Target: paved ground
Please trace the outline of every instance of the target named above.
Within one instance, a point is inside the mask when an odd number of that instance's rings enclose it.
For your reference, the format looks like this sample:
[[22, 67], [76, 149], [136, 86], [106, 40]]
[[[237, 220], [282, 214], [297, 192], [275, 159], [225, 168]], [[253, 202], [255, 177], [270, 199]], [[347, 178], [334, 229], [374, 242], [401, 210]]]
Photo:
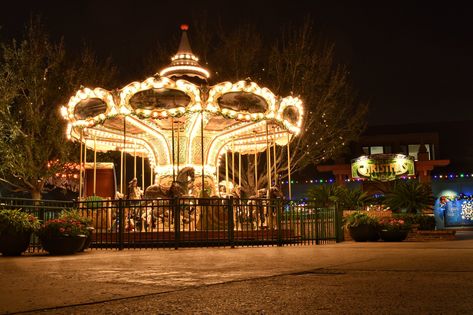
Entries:
[[46, 256], [0, 257], [0, 313], [94, 314], [352, 314], [472, 314], [471, 300], [473, 289], [473, 239], [461, 234], [460, 240], [443, 242], [361, 243], [347, 242], [329, 245], [296, 247], [242, 248], [167, 249], [153, 250], [93, 250], [70, 256]]

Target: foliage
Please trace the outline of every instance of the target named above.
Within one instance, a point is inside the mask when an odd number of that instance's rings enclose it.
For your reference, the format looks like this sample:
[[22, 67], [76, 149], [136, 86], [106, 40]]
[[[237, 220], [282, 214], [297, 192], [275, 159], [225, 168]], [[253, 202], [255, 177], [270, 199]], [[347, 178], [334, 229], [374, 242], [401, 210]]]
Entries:
[[430, 186], [414, 180], [410, 181], [404, 181], [400, 180], [395, 182], [392, 190], [387, 193], [385, 197], [385, 205], [389, 207], [394, 212], [421, 213], [425, 210], [432, 210], [435, 201]]
[[38, 17], [30, 21], [22, 38], [1, 45], [0, 56], [0, 177], [7, 182], [17, 191], [26, 191], [31, 192], [33, 199], [40, 199], [47, 180], [62, 168], [63, 163], [69, 159], [69, 154], [74, 145], [65, 140], [65, 122], [59, 112], [59, 106], [66, 103], [68, 99], [79, 86], [78, 81], [92, 84], [108, 80], [115, 72], [109, 63], [101, 67], [90, 50], [86, 50], [78, 59], [68, 57], [62, 41], [54, 42], [50, 40]]
[[379, 222], [381, 230], [392, 231], [409, 230], [410, 226], [410, 224], [406, 221], [400, 218], [390, 217], [385, 217], [379, 220]]
[[82, 224], [87, 227], [91, 226], [92, 222], [92, 218], [83, 215], [83, 214], [84, 213], [79, 210], [75, 209], [71, 209], [69, 210], [65, 209], [59, 214], [59, 219], [70, 220], [78, 221]]
[[371, 197], [367, 193], [362, 191], [361, 188], [351, 189], [334, 184], [332, 185], [326, 185], [314, 186], [308, 189], [306, 193], [307, 198], [317, 207], [327, 207], [331, 206], [335, 203], [339, 204], [340, 209], [349, 210], [361, 210], [371, 201]]
[[405, 213], [393, 213], [393, 217], [395, 218], [404, 220], [407, 224], [411, 225], [416, 224], [414, 225], [418, 225], [418, 230], [435, 230], [435, 217], [433, 216], [415, 214]]
[[315, 207], [327, 207], [331, 206], [340, 199], [340, 197], [343, 193], [343, 188], [337, 185], [321, 185], [317, 186], [313, 186], [307, 190], [306, 195], [310, 202], [314, 204]]
[[366, 192], [363, 192], [361, 188], [350, 189], [343, 187], [340, 191], [339, 202], [340, 200], [340, 208], [344, 210], [359, 210], [363, 209], [367, 204], [371, 203], [372, 199]]
[[0, 234], [8, 232], [33, 232], [38, 230], [40, 226], [39, 220], [33, 215], [29, 214], [25, 212], [20, 209], [0, 209]]
[[103, 201], [104, 200], [102, 197], [98, 196], [89, 196], [87, 197], [86, 197], [85, 201], [87, 208], [91, 209], [98, 208], [102, 207]]
[[344, 217], [344, 224], [348, 227], [356, 227], [360, 225], [369, 225], [378, 226], [379, 222], [378, 218], [369, 216], [366, 212], [354, 211], [355, 212], [351, 212], [348, 216]]
[[38, 232], [38, 236], [42, 239], [46, 239], [56, 237], [72, 237], [80, 235], [88, 235], [89, 231], [87, 230], [87, 226], [80, 221], [72, 219], [52, 219], [47, 221], [42, 225]]

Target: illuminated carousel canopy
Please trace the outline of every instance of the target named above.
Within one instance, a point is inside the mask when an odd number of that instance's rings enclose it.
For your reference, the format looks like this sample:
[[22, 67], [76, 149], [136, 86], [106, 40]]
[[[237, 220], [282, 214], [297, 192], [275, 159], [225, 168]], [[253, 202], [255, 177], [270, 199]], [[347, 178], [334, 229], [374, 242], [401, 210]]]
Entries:
[[[282, 98], [275, 95], [268, 89], [246, 79], [235, 83], [225, 82], [203, 88], [184, 79], [173, 79], [180, 76], [208, 78], [208, 72], [199, 66], [197, 57], [192, 53], [184, 26], [181, 43], [178, 53], [173, 57], [171, 66], [162, 70], [160, 77], [150, 77], [141, 82], [133, 82], [118, 90], [110, 91], [100, 88], [85, 88], [78, 91], [61, 110], [64, 118], [68, 121], [67, 136], [84, 144], [99, 151], [122, 151], [148, 158], [150, 165], [158, 176], [169, 176], [179, 160], [178, 167], [192, 166], [199, 173], [203, 164], [205, 175], [214, 177], [220, 156], [229, 150], [243, 154], [252, 154], [266, 150], [268, 144], [286, 145], [291, 138], [300, 132], [303, 119], [303, 107], [300, 98], [290, 96]], [[173, 163], [172, 153], [176, 151]]]

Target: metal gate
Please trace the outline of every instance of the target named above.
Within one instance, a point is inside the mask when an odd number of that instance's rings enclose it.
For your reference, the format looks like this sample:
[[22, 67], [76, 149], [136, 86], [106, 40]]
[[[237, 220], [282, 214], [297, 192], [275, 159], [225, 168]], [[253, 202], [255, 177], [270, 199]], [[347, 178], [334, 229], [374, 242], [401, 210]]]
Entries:
[[[299, 205], [293, 202], [286, 202], [276, 199], [188, 198], [141, 200], [100, 200], [73, 202], [64, 202], [47, 200], [33, 201], [28, 199], [2, 198], [0, 202], [3, 208], [20, 208], [35, 215], [42, 221], [58, 217], [63, 209], [76, 209], [81, 215], [92, 219], [93, 233], [92, 248], [154, 248], [169, 247], [173, 248], [197, 246], [201, 247], [214, 246], [255, 246], [321, 244], [341, 241], [342, 236], [341, 223], [341, 216], [337, 208], [317, 208], [308, 204]], [[33, 249], [39, 249], [40, 245], [34, 237], [31, 244]]]

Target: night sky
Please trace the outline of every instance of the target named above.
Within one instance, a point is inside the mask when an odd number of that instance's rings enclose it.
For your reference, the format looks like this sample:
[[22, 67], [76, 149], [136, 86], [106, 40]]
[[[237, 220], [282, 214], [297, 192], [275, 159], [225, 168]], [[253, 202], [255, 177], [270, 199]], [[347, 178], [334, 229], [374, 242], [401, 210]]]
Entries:
[[370, 102], [368, 121], [370, 125], [473, 120], [473, 6], [463, 2], [443, 2], [434, 5], [432, 1], [291, 1], [283, 5], [270, 1], [114, 1], [17, 1], [2, 3], [0, 15], [0, 35], [3, 39], [19, 35], [31, 14], [40, 13], [49, 32], [56, 38], [64, 36], [68, 49], [80, 48], [82, 40], [86, 42], [101, 56], [111, 56], [120, 71], [123, 83], [143, 79], [140, 70], [144, 58], [159, 40], [165, 42], [179, 35], [179, 25], [191, 21], [192, 15], [207, 10], [209, 18], [220, 19], [226, 27], [249, 21], [253, 23], [266, 35], [278, 34], [283, 24], [300, 20], [309, 13], [314, 20], [317, 28], [326, 39], [335, 42], [338, 60], [350, 66], [353, 83], [362, 98]]

